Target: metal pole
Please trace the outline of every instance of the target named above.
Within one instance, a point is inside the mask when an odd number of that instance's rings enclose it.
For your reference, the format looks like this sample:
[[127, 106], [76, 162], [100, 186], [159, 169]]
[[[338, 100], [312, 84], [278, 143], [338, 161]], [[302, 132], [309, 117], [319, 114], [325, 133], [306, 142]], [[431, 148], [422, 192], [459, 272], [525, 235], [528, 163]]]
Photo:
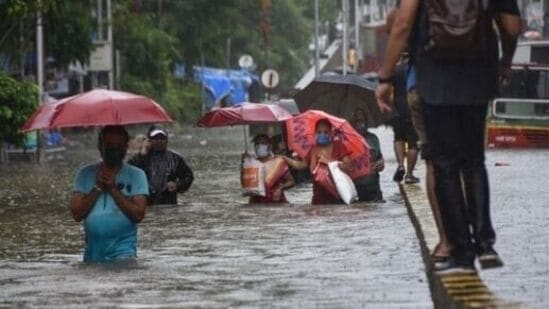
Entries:
[[[361, 19], [359, 9], [359, 0], [354, 0], [354, 13], [355, 11], [354, 18], [355, 38], [355, 47], [357, 54], [357, 61], [361, 59], [362, 59], [362, 49], [360, 43], [360, 23]], [[357, 62], [357, 66], [358, 68], [358, 64]]]
[[120, 85], [121, 67], [121, 63], [120, 50], [116, 49], [115, 52], [115, 60], [116, 66], [115, 75], [115, 79], [116, 83], [115, 84], [117, 89], [120, 89]]
[[231, 54], [231, 37], [227, 38], [227, 55], [226, 64], [227, 70], [230, 70], [231, 68], [230, 60]]
[[203, 53], [201, 48], [200, 52], [200, 56], [201, 64], [200, 72], [202, 100], [202, 106], [201, 110], [202, 112], [202, 116], [206, 111], [206, 89], [204, 83], [204, 72], [205, 62]]
[[109, 50], [110, 65], [110, 69], [108, 74], [109, 78], [109, 89], [114, 89], [114, 49], [113, 38], [112, 19], [111, 4], [111, 0], [107, 0], [107, 11], [108, 27], [107, 34]]
[[[38, 0], [37, 26], [36, 32], [37, 48], [37, 72], [38, 94], [38, 103], [41, 105], [45, 101], [43, 100], [44, 94], [44, 61], [43, 34], [42, 13], [41, 0]], [[36, 131], [37, 137], [37, 152], [36, 159], [37, 163], [41, 163], [42, 151], [41, 149], [42, 147], [40, 131]]]
[[102, 4], [103, 0], [97, 0], [97, 29], [98, 33], [97, 40], [103, 40], [103, 15], [102, 17], [103, 11], [103, 6]]
[[320, 53], [319, 48], [319, 9], [318, 0], [314, 0], [314, 29], [315, 27], [314, 36], [315, 36], [314, 41], [315, 54], [314, 58], [315, 76], [318, 76], [320, 71], [319, 64]]
[[[43, 52], [43, 33], [42, 16], [41, 9], [39, 9], [37, 17], [37, 34], [36, 38], [37, 42], [37, 77], [38, 89], [39, 93], [38, 96], [39, 104], [42, 104], [43, 100], [44, 71]], [[41, 4], [40, 0], [38, 1], [39, 7]]]
[[343, 63], [342, 65], [343, 75], [347, 75], [347, 60], [348, 42], [347, 34], [348, 36], [347, 29], [347, 17], [348, 13], [347, 10], [347, 6], [348, 0], [342, 0], [342, 13], [343, 17], [342, 22], [343, 32], [342, 41], [343, 39], [342, 46], [342, 53]]
[[79, 93], [83, 93], [84, 91], [84, 74], [80, 73], [78, 75], [79, 91]]
[[243, 125], [244, 140], [245, 152], [247, 155], [248, 151], [248, 145], [247, 140], [248, 136], [247, 131], [248, 125]]

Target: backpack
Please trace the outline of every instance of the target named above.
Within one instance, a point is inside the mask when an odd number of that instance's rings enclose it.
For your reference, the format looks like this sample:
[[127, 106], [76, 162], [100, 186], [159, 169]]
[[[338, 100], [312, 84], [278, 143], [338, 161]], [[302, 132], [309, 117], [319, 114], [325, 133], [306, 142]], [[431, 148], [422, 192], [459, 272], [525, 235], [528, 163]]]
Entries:
[[435, 58], [450, 59], [463, 59], [478, 58], [484, 56], [487, 49], [488, 29], [491, 25], [488, 12], [488, 4], [489, 0], [425, 0], [426, 17], [428, 26], [428, 40], [425, 46], [425, 51]]

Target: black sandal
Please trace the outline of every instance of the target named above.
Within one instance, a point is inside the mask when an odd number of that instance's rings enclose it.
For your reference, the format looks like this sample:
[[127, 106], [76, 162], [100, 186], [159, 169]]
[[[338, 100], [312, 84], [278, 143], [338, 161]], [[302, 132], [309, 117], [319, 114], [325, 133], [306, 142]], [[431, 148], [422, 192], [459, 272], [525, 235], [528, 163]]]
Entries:
[[437, 244], [430, 255], [431, 261], [434, 263], [439, 263], [447, 261], [450, 257], [450, 255], [440, 255], [436, 254], [440, 246], [440, 244]]

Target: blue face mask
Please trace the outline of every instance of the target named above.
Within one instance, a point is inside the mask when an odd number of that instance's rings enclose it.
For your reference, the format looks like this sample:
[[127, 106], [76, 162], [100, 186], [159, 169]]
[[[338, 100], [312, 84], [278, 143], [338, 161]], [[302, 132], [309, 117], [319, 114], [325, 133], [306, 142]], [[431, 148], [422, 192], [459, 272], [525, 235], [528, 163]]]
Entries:
[[323, 146], [327, 145], [331, 143], [330, 137], [328, 134], [322, 133], [317, 133], [316, 136], [316, 141], [317, 145]]
[[268, 146], [263, 144], [258, 144], [260, 145], [256, 145], [255, 149], [256, 155], [259, 158], [264, 158], [269, 156], [270, 154], [269, 148]]

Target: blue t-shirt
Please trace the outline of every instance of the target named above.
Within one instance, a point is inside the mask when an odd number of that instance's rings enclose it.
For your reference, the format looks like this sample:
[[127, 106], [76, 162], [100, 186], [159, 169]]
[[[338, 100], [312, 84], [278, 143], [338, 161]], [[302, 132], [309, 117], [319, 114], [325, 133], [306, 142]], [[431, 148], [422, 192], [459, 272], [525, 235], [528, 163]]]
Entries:
[[[111, 195], [103, 191], [84, 220], [86, 243], [84, 255], [84, 262], [104, 262], [119, 259], [136, 257], [137, 237], [137, 225], [119, 208]], [[124, 195], [128, 197], [138, 195], [148, 195], [148, 183], [144, 172], [140, 169], [124, 163], [116, 177], [116, 182]], [[96, 183], [96, 175], [99, 169], [100, 163], [96, 163], [82, 167], [75, 177], [74, 186], [74, 192], [79, 192], [87, 195], [94, 187]]]
[[407, 79], [406, 81], [407, 85], [406, 86], [408, 91], [412, 90], [416, 88], [417, 80], [416, 70], [414, 65], [408, 65], [407, 70]]

